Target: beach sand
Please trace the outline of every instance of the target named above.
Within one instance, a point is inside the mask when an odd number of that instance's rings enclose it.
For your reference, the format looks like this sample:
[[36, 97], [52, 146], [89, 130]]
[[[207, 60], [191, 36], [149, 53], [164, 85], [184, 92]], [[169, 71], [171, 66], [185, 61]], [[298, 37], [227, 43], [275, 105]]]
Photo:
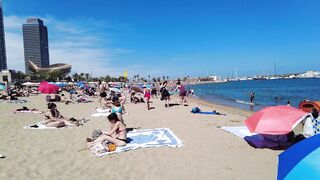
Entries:
[[[24, 106], [46, 110], [45, 95], [41, 95], [28, 98], [31, 102], [24, 104], [14, 104], [0, 103], [0, 141], [0, 154], [5, 154], [6, 158], [0, 160], [0, 179], [175, 179], [268, 179], [276, 179], [277, 171], [277, 161], [278, 155], [281, 151], [255, 149], [251, 147], [243, 140], [218, 128], [218, 126], [239, 126], [252, 112], [208, 103], [194, 98], [190, 100], [188, 107], [176, 106], [165, 108], [164, 103], [158, 99], [152, 99], [154, 110], [147, 111], [145, 104], [126, 104], [126, 110], [130, 113], [123, 116], [128, 128], [136, 128], [145, 129], [166, 127], [171, 129], [183, 142], [183, 147], [179, 148], [160, 147], [156, 148], [143, 148], [106, 156], [100, 158], [93, 155], [89, 150], [85, 150], [85, 138], [90, 136], [94, 129], [108, 129], [108, 122], [102, 117], [96, 118], [90, 117], [98, 103], [96, 98], [94, 103], [84, 104], [75, 104], [67, 105], [58, 103], [58, 108], [63, 116], [79, 118], [87, 117], [91, 120], [83, 126], [65, 129], [43, 130], [22, 129], [26, 125], [38, 122], [44, 119], [42, 114], [12, 114], [15, 109]], [[228, 114], [226, 116], [204, 115], [190, 113], [191, 108], [197, 106], [204, 111], [211, 111], [215, 109], [222, 113]], [[174, 97], [171, 102], [175, 102], [178, 97]]]

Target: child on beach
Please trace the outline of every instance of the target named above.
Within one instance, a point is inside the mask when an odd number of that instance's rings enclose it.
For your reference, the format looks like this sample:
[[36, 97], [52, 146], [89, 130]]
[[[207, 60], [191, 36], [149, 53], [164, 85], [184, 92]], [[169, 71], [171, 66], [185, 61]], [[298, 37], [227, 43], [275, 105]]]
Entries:
[[110, 124], [110, 131], [108, 132], [102, 132], [102, 136], [101, 134], [97, 139], [94, 140], [89, 138], [86, 139], [87, 143], [87, 147], [90, 148], [99, 143], [103, 143], [106, 141], [107, 141], [116, 145], [117, 146], [125, 146], [127, 143], [127, 134], [126, 125], [118, 119], [118, 118], [117, 114], [113, 113], [112, 113], [106, 118], [109, 120]]

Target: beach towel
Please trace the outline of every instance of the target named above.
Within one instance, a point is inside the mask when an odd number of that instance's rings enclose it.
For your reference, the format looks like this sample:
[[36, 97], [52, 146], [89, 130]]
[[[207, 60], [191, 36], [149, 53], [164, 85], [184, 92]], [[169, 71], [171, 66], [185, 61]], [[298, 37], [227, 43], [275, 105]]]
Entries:
[[265, 148], [274, 149], [286, 147], [287, 147], [293, 144], [291, 142], [287, 142], [286, 135], [278, 135], [280, 136], [272, 135], [263, 135], [255, 133], [251, 133], [246, 126], [238, 126], [230, 127], [225, 126], [220, 128], [230, 133], [245, 140], [249, 145], [255, 148]]
[[197, 112], [193, 114], [199, 114], [212, 115], [220, 115], [215, 112], [204, 112], [200, 111], [202, 112]]
[[110, 112], [110, 110], [108, 107], [107, 109], [101, 108], [97, 108], [95, 111], [98, 113], [106, 113]]
[[44, 112], [40, 111], [36, 111], [26, 110], [21, 110], [23, 111], [18, 111], [14, 112], [17, 114], [22, 113], [30, 113], [37, 114], [41, 114]]
[[180, 147], [182, 146], [182, 142], [170, 129], [166, 128], [161, 128], [157, 129], [150, 129], [134, 131], [128, 132], [127, 137], [128, 143], [126, 146], [122, 147], [117, 147], [116, 151], [111, 152], [107, 152], [106, 145], [98, 144], [92, 147], [91, 150], [96, 156], [101, 157], [110, 154], [122, 152], [136, 149], [140, 148], [161, 147], [165, 146], [172, 147]]
[[193, 107], [195, 108], [192, 108], [191, 113], [195, 114], [199, 114], [212, 115], [224, 115], [226, 114], [222, 114], [214, 110], [214, 111], [209, 112], [205, 112], [201, 111], [201, 109], [197, 107]]
[[41, 121], [35, 124], [25, 126], [24, 129], [57, 129], [70, 128], [70, 126], [66, 126], [58, 128], [56, 127], [46, 127], [45, 125], [45, 121]]
[[249, 136], [256, 135], [256, 133], [251, 133], [247, 127], [245, 126], [224, 126], [220, 127], [220, 128], [234, 135], [243, 139], [245, 138], [243, 137]]
[[109, 112], [105, 112], [107, 113], [95, 113], [90, 116], [94, 117], [106, 117], [110, 115], [112, 113]]
[[13, 100], [3, 101], [11, 104], [21, 104], [26, 103], [29, 101], [22, 99], [18, 99], [20, 100]]

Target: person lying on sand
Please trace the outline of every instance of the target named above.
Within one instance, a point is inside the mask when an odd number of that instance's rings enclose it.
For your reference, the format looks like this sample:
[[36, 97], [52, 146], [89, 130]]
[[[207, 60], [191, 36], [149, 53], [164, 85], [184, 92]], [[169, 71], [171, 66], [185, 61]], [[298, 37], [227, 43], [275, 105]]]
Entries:
[[[80, 121], [73, 118], [67, 119], [63, 117], [57, 109], [57, 107], [55, 103], [48, 103], [48, 107], [49, 111], [47, 111], [44, 115], [46, 119], [45, 124], [48, 127], [58, 127], [71, 126], [75, 125], [79, 126], [84, 124], [80, 124]], [[86, 120], [84, 119], [83, 119], [84, 121]]]
[[44, 113], [44, 112], [34, 108], [30, 109], [28, 107], [24, 106], [22, 106], [24, 107], [20, 109], [16, 109], [14, 112], [15, 114], [18, 113], [30, 113], [28, 112], [33, 113], [37, 113], [41, 114]]
[[127, 143], [127, 134], [126, 125], [118, 119], [118, 118], [117, 114], [113, 113], [112, 113], [106, 118], [109, 120], [110, 124], [110, 131], [108, 132], [102, 132], [102, 136], [101, 134], [97, 139], [93, 140], [89, 138], [86, 139], [87, 147], [90, 148], [94, 146], [95, 144], [102, 143], [105, 141], [111, 142], [117, 146], [125, 146]]

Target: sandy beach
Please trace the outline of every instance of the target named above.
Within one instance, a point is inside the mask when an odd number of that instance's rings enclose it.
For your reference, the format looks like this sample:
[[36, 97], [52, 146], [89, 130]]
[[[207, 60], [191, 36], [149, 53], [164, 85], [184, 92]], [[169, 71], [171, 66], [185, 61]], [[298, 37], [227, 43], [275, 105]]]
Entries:
[[[45, 95], [40, 95], [27, 98], [30, 102], [23, 104], [16, 104], [0, 103], [0, 136], [1, 140], [0, 153], [5, 155], [6, 159], [0, 159], [0, 179], [176, 179], [267, 179], [265, 180], [276, 179], [277, 171], [277, 161], [278, 155], [281, 151], [255, 149], [251, 147], [243, 140], [218, 128], [218, 126], [239, 126], [253, 112], [208, 103], [194, 98], [189, 100], [189, 107], [176, 106], [165, 108], [164, 103], [158, 99], [152, 99], [152, 107], [156, 108], [147, 112], [145, 104], [138, 104], [126, 103], [126, 109], [129, 114], [123, 116], [128, 128], [135, 128], [146, 129], [168, 127], [183, 141], [183, 147], [177, 148], [162, 147], [156, 148], [143, 148], [106, 156], [100, 158], [95, 156], [89, 150], [85, 150], [85, 138], [91, 136], [92, 131], [98, 128], [106, 130], [108, 125], [104, 117], [95, 118], [90, 116], [98, 105], [97, 98], [94, 103], [65, 105], [58, 103], [58, 108], [63, 116], [81, 118], [85, 117], [91, 120], [83, 126], [65, 129], [43, 130], [22, 129], [27, 125], [38, 122], [44, 119], [42, 114], [12, 114], [15, 109], [24, 106], [46, 110]], [[211, 111], [214, 109], [227, 115], [225, 116], [194, 114], [190, 113], [191, 108], [196, 106], [205, 111]], [[171, 104], [176, 101], [178, 97], [172, 97]]]

